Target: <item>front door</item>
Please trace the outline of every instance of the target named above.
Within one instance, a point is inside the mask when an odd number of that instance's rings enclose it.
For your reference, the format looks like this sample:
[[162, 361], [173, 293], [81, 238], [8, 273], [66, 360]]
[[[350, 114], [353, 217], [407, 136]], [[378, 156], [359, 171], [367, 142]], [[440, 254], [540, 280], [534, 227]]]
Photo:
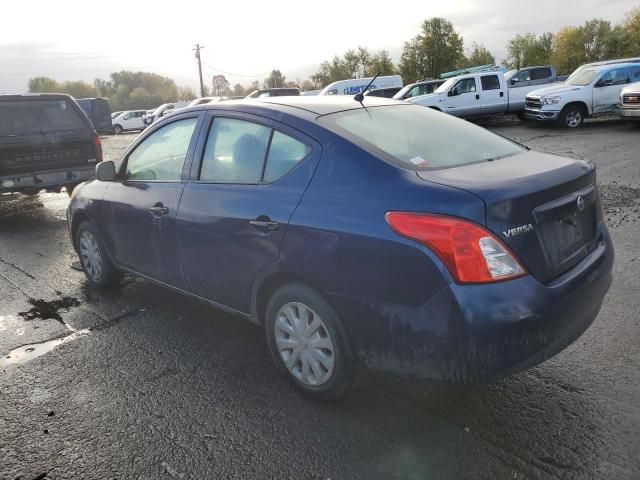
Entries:
[[602, 77], [594, 86], [593, 91], [593, 112], [598, 113], [613, 112], [619, 99], [620, 92], [625, 85], [631, 82], [630, 77], [630, 72], [627, 66], [622, 68], [617, 68], [606, 73]]
[[445, 112], [453, 115], [462, 117], [481, 113], [480, 95], [476, 83], [476, 79], [472, 77], [459, 80], [451, 89], [448, 93], [446, 104]]
[[175, 221], [181, 195], [184, 188], [183, 171], [189, 168], [188, 162], [198, 121], [198, 113], [178, 118], [174, 121], [155, 130], [139, 142], [127, 156], [121, 166], [119, 174], [120, 180], [110, 184], [105, 196], [106, 220], [105, 236], [108, 240], [117, 263], [133, 271], [174, 286], [182, 287], [182, 278], [179, 272], [177, 240]]
[[269, 264], [277, 260], [289, 221], [303, 193], [310, 181], [321, 152], [319, 144], [298, 132], [283, 125], [247, 115], [232, 116], [212, 116], [206, 143], [198, 147], [200, 163], [195, 161], [191, 180], [184, 189], [177, 220], [185, 288], [189, 291], [214, 302], [246, 313], [250, 311], [251, 286], [258, 273]]

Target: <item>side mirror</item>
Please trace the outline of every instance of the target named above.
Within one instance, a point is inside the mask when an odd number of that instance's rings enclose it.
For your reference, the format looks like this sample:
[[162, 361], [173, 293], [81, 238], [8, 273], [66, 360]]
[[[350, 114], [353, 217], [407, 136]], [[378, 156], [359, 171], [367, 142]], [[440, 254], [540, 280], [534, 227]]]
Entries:
[[100, 181], [111, 182], [109, 181], [114, 181], [116, 176], [115, 165], [113, 161], [104, 161], [96, 164], [96, 179]]
[[516, 78], [512, 78], [510, 81], [511, 85], [515, 85], [518, 81], [518, 79]]
[[448, 92], [448, 96], [457, 96], [458, 94], [458, 92], [456, 88], [453, 89], [449, 91]]

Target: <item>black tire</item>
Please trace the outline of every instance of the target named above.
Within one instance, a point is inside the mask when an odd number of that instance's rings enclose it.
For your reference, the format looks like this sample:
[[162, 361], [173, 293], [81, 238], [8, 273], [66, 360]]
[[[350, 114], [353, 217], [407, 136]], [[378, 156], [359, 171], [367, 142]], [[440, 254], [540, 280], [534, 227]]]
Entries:
[[123, 131], [123, 127], [120, 125], [117, 124], [113, 126], [113, 128], [114, 134], [118, 135], [122, 133]]
[[[356, 374], [356, 358], [347, 332], [338, 314], [333, 308], [322, 296], [312, 289], [304, 285], [298, 284], [286, 284], [274, 292], [267, 306], [264, 325], [268, 345], [273, 359], [277, 367], [299, 391], [315, 400], [327, 402], [337, 400], [345, 396], [355, 386]], [[301, 303], [308, 307], [320, 317], [333, 344], [333, 370], [329, 378], [323, 384], [315, 386], [307, 384], [299, 380], [286, 366], [276, 344], [276, 329], [275, 324], [278, 313], [282, 307], [291, 302]]]
[[[107, 288], [119, 284], [123, 277], [123, 273], [116, 268], [111, 261], [107, 253], [99, 233], [92, 223], [85, 220], [78, 226], [74, 240], [80, 263], [87, 279], [91, 284], [99, 288]], [[81, 239], [83, 232], [87, 232], [95, 239], [102, 262], [101, 271], [99, 275], [93, 275], [81, 252]]]
[[580, 105], [576, 104], [572, 104], [564, 107], [560, 114], [559, 119], [559, 123], [561, 127], [574, 129], [581, 127], [587, 115], [587, 113], [584, 107]]

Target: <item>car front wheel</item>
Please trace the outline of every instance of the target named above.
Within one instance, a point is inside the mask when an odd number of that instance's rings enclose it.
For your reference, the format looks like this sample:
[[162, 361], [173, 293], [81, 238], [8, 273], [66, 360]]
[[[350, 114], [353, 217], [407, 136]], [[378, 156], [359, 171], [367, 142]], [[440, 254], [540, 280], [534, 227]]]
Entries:
[[585, 119], [586, 115], [585, 109], [581, 106], [577, 105], [569, 105], [562, 110], [560, 117], [560, 123], [563, 127], [570, 128], [579, 128], [583, 123]]
[[108, 256], [98, 233], [94, 226], [88, 221], [83, 221], [79, 226], [76, 233], [76, 246], [82, 268], [86, 276], [90, 283], [98, 287], [103, 288], [113, 286], [117, 284], [121, 281], [123, 274], [115, 268]]
[[122, 133], [123, 131], [123, 127], [119, 125], [114, 125], [113, 129], [115, 134], [118, 135]]
[[282, 287], [274, 292], [266, 309], [265, 328], [266, 336], [273, 359], [278, 367], [299, 391], [317, 400], [326, 401], [336, 400], [346, 395], [355, 384], [355, 357], [346, 331], [337, 313], [325, 299], [311, 288], [298, 284], [290, 284]]

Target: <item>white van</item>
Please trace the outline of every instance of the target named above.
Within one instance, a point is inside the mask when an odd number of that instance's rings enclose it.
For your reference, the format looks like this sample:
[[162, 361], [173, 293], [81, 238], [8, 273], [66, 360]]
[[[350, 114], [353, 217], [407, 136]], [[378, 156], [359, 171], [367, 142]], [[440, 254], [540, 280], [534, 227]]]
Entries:
[[133, 110], [131, 111], [122, 111], [116, 116], [112, 118], [113, 129], [116, 135], [128, 130], [144, 130], [145, 125], [143, 120], [146, 114], [146, 110]]
[[[372, 81], [373, 77], [366, 77], [368, 78], [351, 79], [334, 82], [330, 84], [320, 91], [319, 95], [354, 95], [362, 92], [365, 87]], [[368, 89], [372, 90], [391, 88], [403, 88], [403, 81], [400, 75], [393, 75], [391, 76], [378, 76], [375, 81]]]

